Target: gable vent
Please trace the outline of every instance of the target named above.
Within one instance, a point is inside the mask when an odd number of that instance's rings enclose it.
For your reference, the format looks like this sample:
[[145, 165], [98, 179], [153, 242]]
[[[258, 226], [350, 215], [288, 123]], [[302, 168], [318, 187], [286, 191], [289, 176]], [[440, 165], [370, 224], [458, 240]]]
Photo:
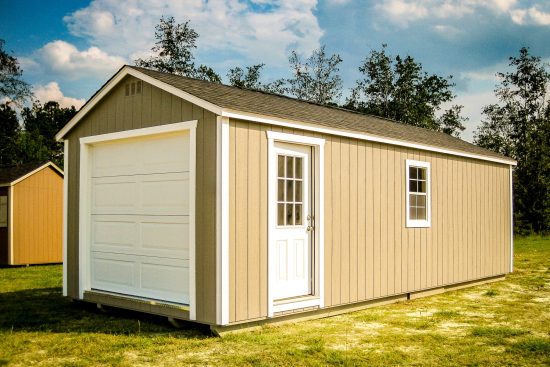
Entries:
[[131, 96], [137, 94], [141, 94], [142, 90], [142, 81], [138, 81], [136, 82], [126, 83], [125, 86], [125, 96]]

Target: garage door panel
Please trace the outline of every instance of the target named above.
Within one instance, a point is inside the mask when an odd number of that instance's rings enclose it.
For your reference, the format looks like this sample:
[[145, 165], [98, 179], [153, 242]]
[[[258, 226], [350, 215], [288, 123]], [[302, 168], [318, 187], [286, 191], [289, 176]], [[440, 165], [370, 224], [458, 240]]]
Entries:
[[126, 258], [122, 257], [117, 258], [112, 256], [107, 256], [107, 258], [100, 253], [93, 253], [92, 258], [92, 274], [94, 274], [92, 281], [92, 288], [97, 287], [101, 288], [102, 285], [115, 286], [119, 291], [121, 288], [130, 289], [136, 287], [136, 281], [135, 270], [136, 264], [134, 261], [130, 261]]
[[162, 259], [153, 257], [147, 258], [141, 256], [92, 252], [92, 289], [105, 290], [118, 293], [127, 294], [179, 303], [189, 303], [189, 260]]
[[93, 152], [94, 160], [92, 166], [92, 177], [102, 177], [124, 175], [152, 174], [157, 173], [189, 171], [189, 133], [178, 133], [167, 135], [135, 139], [130, 139], [112, 143], [104, 143], [93, 147]]
[[151, 256], [164, 258], [189, 259], [189, 216], [154, 216], [106, 215], [92, 215], [91, 247], [92, 251], [107, 253], [134, 255], [138, 253], [143, 256]]
[[131, 251], [136, 246], [134, 245], [138, 242], [139, 224], [133, 221], [120, 219], [106, 218], [102, 220], [98, 218], [92, 218], [92, 236], [91, 240], [93, 249], [99, 245], [109, 249], [109, 251], [115, 252], [121, 248]]
[[188, 241], [189, 235], [189, 224], [187, 219], [185, 223], [181, 222], [177, 223], [163, 223], [147, 222], [141, 224], [141, 235], [142, 247], [144, 250], [159, 251], [170, 251], [175, 254], [183, 254], [188, 255], [182, 258], [189, 259], [188, 254], [189, 245]]
[[189, 269], [187, 264], [179, 263], [171, 266], [164, 263], [158, 264], [148, 262], [141, 264], [141, 288], [152, 298], [165, 299], [169, 298], [172, 302], [189, 303], [189, 281], [188, 283]]
[[155, 174], [148, 175], [126, 176], [92, 178], [92, 201], [91, 214], [151, 215], [189, 215], [189, 172], [183, 172], [175, 173]]
[[127, 213], [135, 210], [136, 206], [137, 187], [135, 180], [125, 177], [116, 179], [104, 180], [93, 179], [92, 182], [93, 190], [92, 209], [92, 213], [102, 209], [105, 210], [123, 212]]

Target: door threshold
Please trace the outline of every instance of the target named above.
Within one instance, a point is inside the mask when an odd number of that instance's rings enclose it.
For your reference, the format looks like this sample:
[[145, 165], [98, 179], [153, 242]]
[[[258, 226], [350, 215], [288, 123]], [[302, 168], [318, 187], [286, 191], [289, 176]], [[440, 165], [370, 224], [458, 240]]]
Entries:
[[275, 306], [284, 304], [288, 304], [316, 299], [320, 298], [319, 297], [314, 295], [307, 295], [303, 296], [300, 296], [288, 298], [274, 300], [274, 304]]

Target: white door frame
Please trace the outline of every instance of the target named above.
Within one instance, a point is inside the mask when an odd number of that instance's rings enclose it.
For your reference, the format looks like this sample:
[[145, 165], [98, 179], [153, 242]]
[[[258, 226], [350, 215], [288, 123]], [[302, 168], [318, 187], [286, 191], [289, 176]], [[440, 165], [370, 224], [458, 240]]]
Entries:
[[189, 147], [190, 151], [189, 174], [189, 300], [189, 306], [190, 320], [196, 320], [196, 294], [195, 271], [195, 196], [196, 174], [196, 134], [197, 120], [189, 121], [144, 128], [84, 137], [80, 138], [79, 215], [79, 298], [84, 300], [84, 292], [91, 289], [90, 244], [90, 227], [88, 223], [90, 215], [91, 186], [90, 181], [91, 159], [90, 148], [93, 144], [130, 138], [156, 135], [174, 132], [189, 131], [190, 135]]
[[[315, 306], [324, 308], [324, 147], [325, 139], [270, 131], [267, 131], [268, 145], [268, 271], [268, 316], [273, 317], [275, 313], [289, 310]], [[314, 206], [315, 227], [313, 239], [313, 259], [312, 276], [314, 277], [312, 293], [313, 295], [284, 303], [275, 304], [272, 290], [274, 286], [275, 240], [273, 229], [276, 225], [277, 218], [276, 207], [276, 172], [277, 166], [275, 150], [275, 142], [289, 143], [312, 146], [312, 165], [313, 175], [312, 179], [313, 195], [312, 205]]]

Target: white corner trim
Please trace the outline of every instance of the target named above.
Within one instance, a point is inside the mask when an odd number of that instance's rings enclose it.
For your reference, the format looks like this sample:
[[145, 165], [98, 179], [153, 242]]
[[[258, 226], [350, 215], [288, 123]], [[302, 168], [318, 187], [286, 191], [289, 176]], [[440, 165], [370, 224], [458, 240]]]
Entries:
[[510, 258], [509, 271], [513, 273], [514, 267], [514, 222], [513, 199], [513, 169], [511, 165], [509, 168], [509, 174], [510, 206]]
[[216, 220], [217, 234], [217, 247], [216, 256], [217, 274], [216, 278], [217, 296], [217, 312], [216, 321], [218, 325], [227, 325], [229, 322], [229, 118], [217, 116], [217, 183], [216, 208], [217, 216]]
[[9, 202], [9, 213], [8, 217], [9, 225], [8, 227], [9, 231], [8, 239], [9, 243], [8, 250], [8, 263], [11, 265], [15, 264], [14, 263], [13, 238], [14, 229], [13, 222], [13, 201], [14, 191], [13, 187], [8, 188]]
[[401, 140], [386, 138], [364, 133], [350, 131], [345, 129], [331, 128], [303, 122], [279, 119], [271, 117], [232, 111], [224, 110], [222, 116], [238, 119], [292, 128], [299, 129], [333, 135], [347, 137], [356, 139], [381, 143], [427, 151], [428, 151], [481, 160], [516, 166], [517, 162], [511, 159], [504, 159], [463, 152], [450, 149], [441, 148], [433, 146], [409, 142]]
[[196, 205], [195, 201], [196, 177], [196, 136], [197, 120], [189, 121], [157, 126], [148, 128], [137, 129], [80, 138], [80, 160], [79, 217], [79, 298], [84, 299], [84, 291], [91, 289], [91, 280], [89, 248], [90, 229], [88, 225], [90, 209], [90, 187], [89, 176], [91, 154], [89, 149], [96, 143], [107, 142], [130, 138], [163, 134], [173, 132], [190, 130], [189, 191], [190, 193], [189, 208], [189, 239], [190, 243], [189, 250], [189, 306], [190, 320], [196, 320], [196, 245], [195, 241], [196, 233]]
[[[429, 162], [406, 159], [406, 169], [406, 208], [405, 206], [406, 214], [406, 228], [427, 228], [431, 227], [431, 166]], [[409, 167], [419, 167], [426, 168], [427, 173], [426, 186], [426, 200], [427, 220], [414, 220], [410, 219], [410, 214], [409, 207], [410, 203], [409, 180]]]
[[89, 195], [90, 186], [89, 177], [90, 164], [89, 144], [83, 142], [81, 137], [80, 145], [79, 184], [79, 241], [78, 245], [79, 273], [78, 281], [79, 299], [84, 299], [84, 291], [91, 289], [91, 274], [90, 263], [89, 224], [88, 226], [89, 219], [91, 195]]
[[274, 238], [272, 230], [276, 222], [276, 213], [274, 205], [268, 205], [268, 317], [273, 317], [276, 312], [286, 311], [299, 308], [315, 306], [324, 308], [324, 184], [324, 151], [325, 139], [299, 135], [267, 131], [268, 145], [268, 203], [276, 203], [276, 186], [275, 182], [276, 170], [275, 142], [281, 142], [308, 145], [315, 149], [312, 155], [313, 167], [315, 172], [312, 185], [315, 189], [314, 193], [315, 219], [314, 255], [315, 268], [313, 272], [315, 278], [314, 283], [314, 295], [302, 301], [275, 304], [272, 290], [275, 281], [273, 271], [275, 254], [274, 249]]
[[67, 275], [67, 256], [68, 226], [68, 182], [69, 178], [68, 174], [69, 148], [69, 140], [64, 140], [64, 171], [65, 173], [63, 181], [63, 218], [62, 223], [63, 227], [62, 231], [62, 246], [63, 276], [63, 296], [68, 296]]
[[206, 109], [220, 116], [223, 110], [220, 107], [183, 91], [166, 83], [162, 82], [126, 65], [125, 65], [81, 108], [78, 112], [55, 136], [56, 141], [61, 141], [68, 132], [103, 98], [124, 78], [129, 75], [136, 77], [154, 86], [173, 94], [190, 102]]
[[190, 134], [189, 175], [189, 243], [189, 308], [190, 320], [196, 320], [196, 235], [196, 135], [197, 121], [191, 121], [186, 123], [179, 123], [180, 130], [189, 130]]

